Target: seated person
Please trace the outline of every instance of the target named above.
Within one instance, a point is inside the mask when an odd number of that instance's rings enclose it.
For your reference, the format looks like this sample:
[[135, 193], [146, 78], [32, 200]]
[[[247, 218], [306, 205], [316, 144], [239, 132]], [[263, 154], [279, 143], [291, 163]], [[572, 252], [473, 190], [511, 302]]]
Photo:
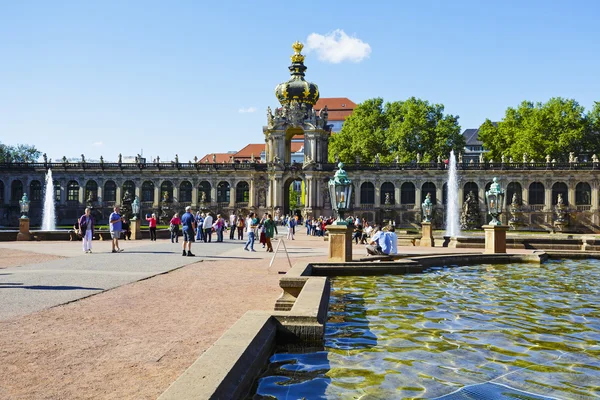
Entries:
[[390, 248], [389, 255], [393, 255], [397, 254], [397, 250], [398, 238], [397, 234], [395, 232], [395, 228], [394, 226], [390, 226], [388, 231], [384, 233], [386, 234], [384, 235], [389, 236], [390, 244]]
[[390, 236], [385, 234], [378, 225], [374, 229], [374, 233], [369, 242], [369, 246], [366, 246], [367, 254], [372, 255], [389, 255], [390, 250], [392, 245]]
[[353, 238], [352, 238], [355, 242], [357, 244], [363, 241], [363, 228], [361, 224], [357, 225], [356, 225], [354, 229]]

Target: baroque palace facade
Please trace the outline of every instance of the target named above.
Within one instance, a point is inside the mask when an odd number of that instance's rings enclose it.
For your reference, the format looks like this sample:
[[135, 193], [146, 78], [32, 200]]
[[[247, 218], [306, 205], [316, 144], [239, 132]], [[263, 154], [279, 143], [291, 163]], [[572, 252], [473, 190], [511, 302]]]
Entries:
[[[265, 162], [187, 162], [147, 162], [140, 158], [133, 163], [106, 162], [10, 163], [0, 164], [0, 226], [17, 226], [19, 215], [18, 201], [25, 192], [31, 200], [30, 215], [33, 226], [41, 222], [46, 172], [52, 171], [58, 224], [73, 224], [87, 206], [91, 206], [100, 223], [106, 223], [113, 206], [126, 202], [137, 196], [142, 203], [141, 214], [155, 212], [164, 220], [189, 205], [196, 209], [223, 213], [270, 212], [274, 214], [300, 213], [304, 216], [330, 216], [332, 212], [327, 183], [337, 167], [328, 162], [328, 139], [331, 133], [327, 107], [317, 111], [313, 107], [319, 99], [318, 86], [304, 79], [306, 68], [301, 44], [296, 41], [289, 70], [292, 78], [276, 87], [276, 94], [281, 106], [267, 113], [267, 124], [263, 129], [265, 140]], [[501, 218], [505, 224], [511, 218], [508, 208], [516, 209], [519, 228], [534, 230], [552, 230], [557, 217], [557, 202], [562, 210], [562, 218], [566, 218], [566, 231], [597, 232], [600, 222], [598, 173], [600, 166], [595, 156], [591, 162], [579, 163], [574, 157], [570, 163], [542, 162], [512, 162], [480, 163], [458, 160], [460, 206], [471, 191], [479, 207], [481, 223], [486, 223], [485, 192], [495, 175], [506, 192], [507, 206]], [[370, 221], [394, 220], [399, 227], [418, 227], [421, 220], [421, 203], [429, 192], [435, 205], [434, 222], [437, 228], [442, 228], [446, 198], [447, 164], [443, 162], [381, 163], [376, 160], [365, 162], [358, 161], [354, 164], [344, 166], [354, 186], [349, 214], [363, 217]], [[304, 181], [304, 196], [297, 210], [290, 210], [289, 188], [293, 181]], [[296, 163], [291, 160], [292, 138], [304, 137], [304, 163]], [[514, 198], [518, 207], [508, 205]]]

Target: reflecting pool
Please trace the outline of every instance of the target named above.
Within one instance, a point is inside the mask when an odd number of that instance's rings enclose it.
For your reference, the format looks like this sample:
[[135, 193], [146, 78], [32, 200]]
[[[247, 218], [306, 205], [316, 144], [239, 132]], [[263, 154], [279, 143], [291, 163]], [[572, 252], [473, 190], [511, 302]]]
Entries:
[[255, 398], [301, 399], [359, 399], [434, 398], [473, 388], [489, 387], [519, 390], [522, 394], [505, 397], [534, 399], [543, 396], [562, 399], [600, 399], [600, 262], [596, 260], [549, 261], [541, 266], [529, 264], [490, 265], [433, 269], [423, 274], [357, 277], [340, 277], [333, 279], [325, 346], [323, 350], [303, 354], [277, 353], [272, 356], [270, 366], [259, 382]]

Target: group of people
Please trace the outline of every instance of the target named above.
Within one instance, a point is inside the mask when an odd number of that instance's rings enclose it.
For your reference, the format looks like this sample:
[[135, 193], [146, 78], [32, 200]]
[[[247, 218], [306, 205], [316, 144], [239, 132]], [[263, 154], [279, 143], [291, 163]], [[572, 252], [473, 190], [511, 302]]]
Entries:
[[[109, 217], [109, 228], [112, 244], [112, 253], [119, 253], [123, 251], [118, 244], [122, 233], [125, 240], [131, 238], [131, 233], [128, 219], [120, 215], [120, 209], [117, 205], [113, 210]], [[92, 253], [92, 243], [95, 226], [94, 219], [91, 214], [91, 208], [87, 207], [84, 212], [84, 213], [78, 220], [74, 227], [77, 233], [82, 239], [84, 253], [88, 254]]]
[[259, 237], [259, 241], [268, 252], [273, 252], [273, 249], [271, 241], [275, 234], [278, 234], [277, 226], [270, 213], [265, 214], [262, 219], [258, 219], [252, 211], [246, 219], [245, 224], [248, 238], [243, 250], [255, 252], [254, 246], [257, 235]]

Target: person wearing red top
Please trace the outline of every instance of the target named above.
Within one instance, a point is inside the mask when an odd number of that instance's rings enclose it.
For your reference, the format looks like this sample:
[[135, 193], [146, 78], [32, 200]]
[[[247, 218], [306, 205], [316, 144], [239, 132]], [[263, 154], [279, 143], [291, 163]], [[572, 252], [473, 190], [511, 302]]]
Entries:
[[151, 241], [156, 241], [156, 230], [157, 222], [156, 215], [153, 213], [151, 217], [146, 217], [146, 219], [149, 223], [149, 225], [150, 237]]
[[172, 243], [178, 243], [179, 227], [180, 224], [181, 226], [181, 221], [178, 213], [175, 213], [173, 217], [170, 221], [170, 223], [171, 239]]

